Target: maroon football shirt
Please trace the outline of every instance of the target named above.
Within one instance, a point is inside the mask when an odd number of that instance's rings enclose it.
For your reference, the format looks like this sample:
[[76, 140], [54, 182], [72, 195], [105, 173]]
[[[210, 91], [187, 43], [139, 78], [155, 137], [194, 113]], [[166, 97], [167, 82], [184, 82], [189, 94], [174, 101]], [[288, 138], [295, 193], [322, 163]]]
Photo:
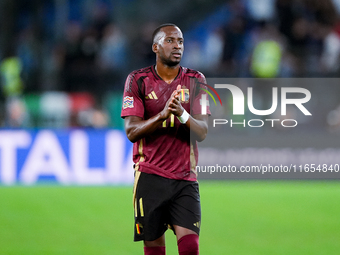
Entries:
[[[164, 121], [155, 132], [134, 143], [133, 150], [133, 160], [136, 165], [135, 169], [150, 174], [155, 174], [172, 179], [196, 181], [197, 175], [195, 169], [198, 158], [197, 141], [190, 141], [190, 131], [185, 125], [180, 123], [176, 116], [172, 115], [165, 121]], [[163, 110], [166, 103], [179, 84], [184, 90], [181, 94], [181, 103], [184, 109], [192, 115], [201, 114], [201, 95], [206, 93], [201, 88], [206, 88], [198, 82], [206, 83], [204, 75], [197, 71], [188, 68], [180, 67], [177, 77], [169, 84], [160, 78], [156, 72], [154, 66], [150, 66], [130, 73], [126, 80], [121, 117], [132, 116], [137, 116], [146, 120], [157, 114]], [[207, 113], [210, 114], [209, 107], [207, 105]]]

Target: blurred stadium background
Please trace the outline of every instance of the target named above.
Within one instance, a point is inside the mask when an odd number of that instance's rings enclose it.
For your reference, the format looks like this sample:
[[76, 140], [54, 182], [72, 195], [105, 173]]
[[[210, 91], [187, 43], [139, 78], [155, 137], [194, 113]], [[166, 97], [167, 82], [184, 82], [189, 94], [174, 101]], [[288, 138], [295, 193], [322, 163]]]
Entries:
[[[338, 80], [340, 73], [340, 0], [182, 0], [164, 1], [144, 0], [0, 0], [0, 254], [142, 254], [142, 244], [132, 244], [132, 225], [133, 219], [131, 189], [133, 174], [131, 159], [131, 143], [126, 139], [120, 114], [123, 89], [125, 78], [131, 71], [154, 63], [155, 57], [151, 50], [151, 33], [160, 24], [170, 22], [177, 24], [184, 32], [185, 48], [182, 65], [199, 70], [208, 77], [253, 78], [313, 78], [332, 79], [333, 85], [329, 87], [316, 84], [311, 87], [312, 95], [323, 95], [323, 100], [310, 107], [320, 108], [319, 118], [312, 118], [293, 134], [284, 133], [279, 129], [261, 134], [248, 129], [227, 129], [222, 129], [201, 145], [206, 156], [212, 144], [224, 144], [236, 153], [250, 148], [293, 149], [315, 149], [327, 156], [331, 149], [333, 161], [339, 153], [340, 106]], [[257, 181], [205, 180], [213, 177], [204, 174], [200, 176], [203, 217], [200, 254], [339, 254], [339, 238], [340, 189], [338, 181]], [[168, 254], [176, 254], [175, 237], [168, 231]], [[231, 116], [227, 105], [217, 113], [221, 116]], [[214, 178], [235, 179], [223, 174]], [[310, 158], [317, 154], [308, 154]]]

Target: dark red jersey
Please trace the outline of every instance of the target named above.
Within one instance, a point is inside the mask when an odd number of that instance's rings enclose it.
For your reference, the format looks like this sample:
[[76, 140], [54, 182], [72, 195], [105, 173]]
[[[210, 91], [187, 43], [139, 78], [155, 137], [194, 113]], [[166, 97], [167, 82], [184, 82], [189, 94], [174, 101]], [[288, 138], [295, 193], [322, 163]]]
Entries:
[[[145, 120], [150, 118], [162, 111], [166, 103], [179, 84], [182, 86], [181, 103], [184, 109], [193, 116], [201, 113], [202, 109], [201, 103], [202, 95], [207, 93], [200, 88], [207, 88], [200, 83], [206, 83], [204, 75], [197, 71], [188, 68], [180, 67], [177, 77], [169, 84], [160, 78], [156, 72], [154, 66], [150, 66], [130, 73], [126, 80], [121, 117], [132, 116], [138, 116]], [[187, 180], [193, 181], [197, 179], [197, 174], [195, 170], [198, 158], [197, 141], [190, 141], [190, 131], [185, 125], [180, 123], [176, 116], [171, 115], [171, 117], [164, 121], [155, 132], [134, 143], [133, 152], [133, 160], [136, 165], [136, 169], [142, 172], [159, 175], [170, 179]], [[206, 112], [210, 115], [209, 106], [207, 106]]]

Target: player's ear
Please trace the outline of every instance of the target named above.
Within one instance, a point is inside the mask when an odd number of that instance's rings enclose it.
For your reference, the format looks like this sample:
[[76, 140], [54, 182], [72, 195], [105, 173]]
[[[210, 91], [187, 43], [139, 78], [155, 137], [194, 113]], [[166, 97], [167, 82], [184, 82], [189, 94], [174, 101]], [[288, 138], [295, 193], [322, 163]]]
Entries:
[[152, 48], [152, 50], [154, 53], [158, 52], [158, 44], [157, 43], [153, 43]]

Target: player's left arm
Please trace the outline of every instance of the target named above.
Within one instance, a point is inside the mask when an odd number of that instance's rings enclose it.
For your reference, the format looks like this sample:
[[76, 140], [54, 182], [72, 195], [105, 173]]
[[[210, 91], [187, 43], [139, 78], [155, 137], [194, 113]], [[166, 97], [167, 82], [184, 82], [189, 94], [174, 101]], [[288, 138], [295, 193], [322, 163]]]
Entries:
[[203, 141], [206, 137], [208, 130], [208, 115], [193, 115], [195, 116], [191, 116], [185, 124], [190, 130], [194, 136], [197, 141], [199, 142]]
[[[191, 116], [188, 112], [189, 117], [185, 123], [185, 124], [189, 129], [191, 133], [198, 142], [199, 142], [203, 141], [206, 137], [208, 130], [208, 116], [206, 115], [195, 115]], [[178, 93], [174, 95], [174, 98], [169, 105], [169, 109], [174, 115], [178, 117], [182, 116], [185, 111], [180, 102], [179, 97], [180, 89], [180, 85], [177, 89]]]

